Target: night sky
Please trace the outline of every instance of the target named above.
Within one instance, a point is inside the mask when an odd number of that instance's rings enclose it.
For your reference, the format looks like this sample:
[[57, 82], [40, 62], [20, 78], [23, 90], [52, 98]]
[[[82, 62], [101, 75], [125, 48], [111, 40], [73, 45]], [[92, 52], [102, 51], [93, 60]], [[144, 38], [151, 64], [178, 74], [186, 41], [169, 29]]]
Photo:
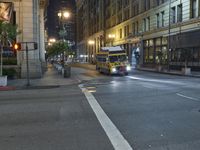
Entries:
[[62, 9], [63, 7], [69, 9], [73, 10], [75, 13], [75, 0], [49, 0], [49, 4], [47, 12], [47, 20], [46, 27], [48, 28], [47, 32], [49, 37], [53, 37], [57, 38], [57, 31], [58, 21], [58, 17], [57, 15], [58, 11]]

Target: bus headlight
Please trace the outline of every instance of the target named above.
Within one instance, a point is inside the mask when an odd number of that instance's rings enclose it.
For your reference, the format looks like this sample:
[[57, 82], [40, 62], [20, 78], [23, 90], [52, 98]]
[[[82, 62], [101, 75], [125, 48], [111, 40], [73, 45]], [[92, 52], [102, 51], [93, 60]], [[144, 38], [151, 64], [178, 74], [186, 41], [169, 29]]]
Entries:
[[112, 68], [111, 70], [113, 73], [117, 71], [116, 68]]
[[129, 71], [131, 70], [131, 67], [130, 66], [126, 66], [126, 70]]

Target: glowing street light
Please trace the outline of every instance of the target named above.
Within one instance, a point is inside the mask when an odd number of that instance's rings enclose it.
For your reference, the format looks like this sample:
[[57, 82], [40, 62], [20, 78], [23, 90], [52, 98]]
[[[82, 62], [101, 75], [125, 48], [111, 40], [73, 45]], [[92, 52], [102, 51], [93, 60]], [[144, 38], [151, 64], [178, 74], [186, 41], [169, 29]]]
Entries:
[[113, 46], [113, 42], [115, 38], [115, 34], [110, 34], [109, 33], [108, 38], [111, 39], [111, 46]]
[[95, 41], [93, 40], [88, 40], [88, 44], [90, 45], [94, 45], [95, 43]]
[[49, 41], [51, 43], [55, 43], [56, 41], [56, 39], [54, 38], [50, 38]]
[[110, 34], [109, 33], [108, 38], [113, 39], [115, 38], [115, 34]]
[[58, 17], [61, 18], [66, 18], [66, 19], [70, 17], [70, 12], [66, 11], [61, 11], [58, 13]]

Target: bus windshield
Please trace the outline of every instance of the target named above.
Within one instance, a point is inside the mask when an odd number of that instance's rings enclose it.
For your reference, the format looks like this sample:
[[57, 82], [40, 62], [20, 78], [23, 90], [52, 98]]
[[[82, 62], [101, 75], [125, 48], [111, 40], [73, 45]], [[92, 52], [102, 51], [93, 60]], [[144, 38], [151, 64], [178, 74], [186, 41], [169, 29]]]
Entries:
[[117, 56], [109, 56], [109, 59], [111, 63], [116, 62], [122, 62], [127, 61], [127, 56], [125, 55], [119, 55]]

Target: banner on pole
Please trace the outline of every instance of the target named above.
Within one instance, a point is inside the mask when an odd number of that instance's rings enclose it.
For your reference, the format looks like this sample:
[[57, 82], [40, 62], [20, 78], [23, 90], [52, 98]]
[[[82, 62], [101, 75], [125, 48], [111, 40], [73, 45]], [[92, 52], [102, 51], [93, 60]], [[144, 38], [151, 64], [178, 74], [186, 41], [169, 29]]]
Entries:
[[13, 3], [9, 2], [0, 2], [0, 21], [6, 22], [10, 22], [11, 17], [13, 9]]

